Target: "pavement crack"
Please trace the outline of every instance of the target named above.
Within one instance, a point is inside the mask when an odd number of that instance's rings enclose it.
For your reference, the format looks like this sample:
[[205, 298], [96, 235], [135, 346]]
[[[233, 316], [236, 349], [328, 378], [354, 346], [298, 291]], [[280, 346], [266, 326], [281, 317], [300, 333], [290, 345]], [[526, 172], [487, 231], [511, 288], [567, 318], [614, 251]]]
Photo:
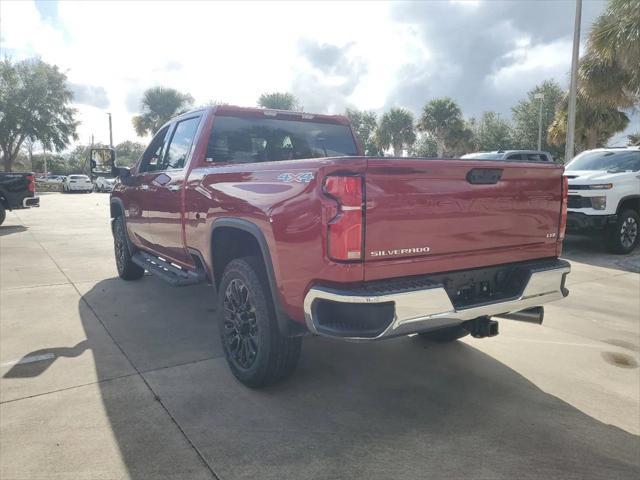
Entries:
[[88, 386], [100, 384], [108, 382], [138, 375], [137, 373], [131, 373], [118, 376], [81, 384], [39, 393], [17, 398], [3, 401], [0, 401], [0, 405], [2, 404], [6, 404], [28, 399], [71, 390]]

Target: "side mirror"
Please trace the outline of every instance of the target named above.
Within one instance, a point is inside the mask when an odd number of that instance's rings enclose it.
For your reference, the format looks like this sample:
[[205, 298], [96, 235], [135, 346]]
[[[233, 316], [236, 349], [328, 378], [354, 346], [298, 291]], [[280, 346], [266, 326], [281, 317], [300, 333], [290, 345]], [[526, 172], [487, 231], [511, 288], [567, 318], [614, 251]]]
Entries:
[[115, 166], [115, 161], [116, 157], [114, 149], [106, 147], [98, 147], [89, 149], [88, 158], [92, 177], [98, 176], [109, 175]]

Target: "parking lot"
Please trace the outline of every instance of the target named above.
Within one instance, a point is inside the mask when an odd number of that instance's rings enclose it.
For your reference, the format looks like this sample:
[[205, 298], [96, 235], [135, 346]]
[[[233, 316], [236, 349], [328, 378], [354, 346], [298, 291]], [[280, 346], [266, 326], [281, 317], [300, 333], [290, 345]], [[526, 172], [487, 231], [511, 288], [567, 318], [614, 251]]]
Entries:
[[138, 282], [120, 281], [114, 266], [107, 194], [71, 195], [43, 193], [40, 208], [9, 213], [0, 231], [0, 364], [0, 479], [9, 479], [316, 478], [507, 478], [640, 478], [640, 251], [630, 256], [611, 256], [592, 238], [568, 237], [564, 256], [572, 262], [568, 299], [548, 306], [543, 327], [506, 320], [500, 321], [500, 336], [489, 339], [466, 338], [454, 344], [437, 345], [410, 337], [369, 344], [346, 343], [319, 338], [305, 338], [300, 366], [290, 381], [265, 390], [253, 391], [238, 383], [228, 370], [218, 341], [213, 289], [205, 286], [175, 289], [148, 275]]

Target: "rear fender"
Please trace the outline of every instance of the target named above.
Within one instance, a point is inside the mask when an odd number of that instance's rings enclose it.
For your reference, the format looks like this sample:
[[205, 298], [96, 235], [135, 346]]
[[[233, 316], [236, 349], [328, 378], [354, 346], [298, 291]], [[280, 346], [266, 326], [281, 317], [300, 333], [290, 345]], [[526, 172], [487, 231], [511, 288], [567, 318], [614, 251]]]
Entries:
[[265, 268], [266, 274], [275, 311], [277, 321], [281, 334], [285, 336], [297, 336], [308, 333], [307, 329], [300, 323], [292, 320], [287, 314], [282, 305], [278, 291], [278, 286], [274, 271], [271, 255], [265, 235], [255, 223], [239, 218], [224, 217], [214, 221], [211, 228], [210, 239], [210, 253], [211, 263], [210, 270], [212, 274], [213, 285], [217, 285], [217, 280], [222, 276], [223, 272], [216, 272], [213, 263], [214, 256], [213, 247], [213, 236], [216, 229], [223, 227], [237, 229], [250, 234], [254, 237], [260, 249]]

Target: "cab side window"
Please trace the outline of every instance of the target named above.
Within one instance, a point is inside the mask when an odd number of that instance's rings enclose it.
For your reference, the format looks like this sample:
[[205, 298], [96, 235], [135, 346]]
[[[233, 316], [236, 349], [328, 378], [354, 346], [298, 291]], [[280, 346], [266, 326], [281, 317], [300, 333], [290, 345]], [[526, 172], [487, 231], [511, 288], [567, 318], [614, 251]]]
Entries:
[[174, 131], [165, 156], [162, 162], [162, 170], [175, 169], [183, 169], [191, 149], [192, 144], [200, 121], [200, 117], [195, 117], [178, 122]]
[[166, 137], [169, 130], [169, 125], [160, 130], [154, 137], [142, 156], [142, 158], [138, 172], [140, 173], [157, 171], [162, 169], [162, 160]]

